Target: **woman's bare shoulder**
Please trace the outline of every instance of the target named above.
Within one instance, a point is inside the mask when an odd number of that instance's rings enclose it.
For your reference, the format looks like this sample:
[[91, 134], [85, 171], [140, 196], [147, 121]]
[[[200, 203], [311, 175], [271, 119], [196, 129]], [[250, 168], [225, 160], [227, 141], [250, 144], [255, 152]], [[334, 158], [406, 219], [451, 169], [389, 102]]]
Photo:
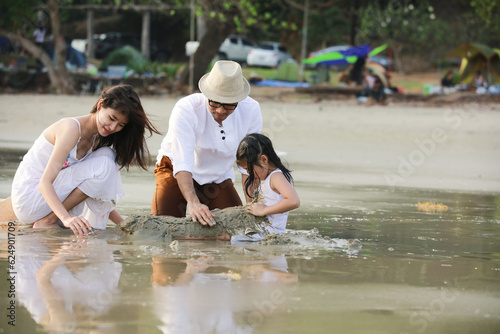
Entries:
[[77, 122], [72, 118], [63, 118], [48, 126], [44, 131], [44, 135], [48, 141], [54, 144], [56, 137], [63, 137], [69, 139], [73, 139], [77, 140], [80, 135], [79, 126]]

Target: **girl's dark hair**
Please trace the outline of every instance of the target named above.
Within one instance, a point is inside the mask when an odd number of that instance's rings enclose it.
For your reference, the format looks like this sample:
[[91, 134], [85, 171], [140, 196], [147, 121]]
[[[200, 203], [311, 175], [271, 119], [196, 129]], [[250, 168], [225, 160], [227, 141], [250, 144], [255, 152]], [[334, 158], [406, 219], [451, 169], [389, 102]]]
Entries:
[[99, 136], [99, 147], [107, 146], [113, 148], [116, 152], [116, 157], [115, 161], [121, 168], [125, 167], [128, 171], [129, 165], [136, 165], [146, 170], [150, 162], [149, 151], [147, 147], [145, 133], [147, 128], [150, 137], [153, 133], [161, 134], [152, 124], [149, 120], [143, 108], [139, 97], [131, 85], [123, 84], [119, 85], [111, 86], [103, 90], [99, 99], [93, 107], [90, 113], [96, 113], [99, 100], [103, 99], [101, 107], [114, 109], [129, 119], [126, 126], [120, 131], [105, 137]]
[[262, 154], [266, 155], [271, 163], [282, 171], [287, 180], [292, 183], [293, 179], [290, 170], [284, 166], [274, 149], [271, 141], [267, 136], [257, 133], [253, 133], [245, 136], [240, 143], [237, 152], [236, 157], [237, 161], [246, 161], [249, 175], [245, 182], [245, 192], [249, 197], [253, 197], [253, 194], [249, 194], [249, 189], [255, 180], [254, 165], [259, 165], [259, 159]]

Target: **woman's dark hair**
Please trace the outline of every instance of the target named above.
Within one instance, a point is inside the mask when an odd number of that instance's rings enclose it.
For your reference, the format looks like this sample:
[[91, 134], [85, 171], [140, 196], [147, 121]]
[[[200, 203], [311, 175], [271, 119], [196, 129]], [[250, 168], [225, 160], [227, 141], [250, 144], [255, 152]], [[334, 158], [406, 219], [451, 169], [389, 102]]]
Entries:
[[249, 189], [255, 180], [254, 165], [259, 165], [259, 159], [261, 155], [266, 155], [271, 163], [282, 171], [286, 179], [292, 184], [293, 179], [290, 170], [284, 166], [274, 149], [271, 141], [267, 136], [257, 133], [253, 133], [245, 136], [240, 143], [237, 152], [236, 157], [237, 161], [246, 161], [249, 175], [245, 182], [245, 192], [249, 197], [253, 197], [253, 194], [249, 194]]
[[149, 132], [149, 137], [154, 133], [161, 134], [152, 124], [149, 120], [143, 108], [139, 97], [131, 85], [121, 84], [119, 85], [111, 86], [103, 90], [98, 101], [92, 108], [91, 113], [96, 113], [99, 101], [102, 99], [101, 107], [114, 109], [129, 119], [126, 126], [120, 131], [105, 137], [99, 136], [99, 147], [107, 146], [113, 148], [116, 152], [116, 162], [121, 168], [125, 167], [128, 171], [129, 165], [136, 165], [146, 170], [150, 161], [149, 151], [147, 147], [145, 134], [146, 128]]

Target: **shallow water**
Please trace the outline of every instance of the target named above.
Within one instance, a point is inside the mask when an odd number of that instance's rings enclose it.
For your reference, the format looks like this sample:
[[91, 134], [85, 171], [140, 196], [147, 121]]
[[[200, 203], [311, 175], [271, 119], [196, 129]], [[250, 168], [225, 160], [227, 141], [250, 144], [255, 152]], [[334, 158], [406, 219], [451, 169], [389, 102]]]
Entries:
[[[67, 231], [34, 231], [30, 228], [22, 228], [11, 236], [5, 228], [1, 234], [0, 266], [8, 270], [9, 255], [15, 255], [11, 277], [16, 278], [15, 298], [9, 296], [10, 285], [3, 273], [0, 282], [0, 300], [5, 315], [9, 315], [8, 304], [15, 301], [15, 327], [9, 325], [7, 316], [3, 316], [0, 325], [4, 332], [29, 333], [69, 332], [74, 333], [324, 333], [498, 333], [500, 328], [500, 193], [463, 193], [440, 190], [341, 185], [327, 182], [298, 182], [296, 186], [302, 199], [302, 206], [290, 215], [288, 227], [293, 230], [310, 230], [316, 227], [320, 234], [341, 240], [359, 239], [361, 247], [356, 249], [287, 245], [232, 244], [220, 241], [179, 241], [178, 246], [127, 237], [117, 227], [99, 231], [85, 239], [77, 239]], [[151, 175], [132, 172], [126, 176], [125, 186], [131, 189], [118, 209], [126, 215], [140, 211], [148, 212]], [[446, 203], [448, 210], [440, 213], [419, 212], [416, 202]], [[13, 166], [4, 160], [0, 180], [2, 192], [12, 179]], [[13, 247], [14, 254], [8, 254], [8, 236]]]

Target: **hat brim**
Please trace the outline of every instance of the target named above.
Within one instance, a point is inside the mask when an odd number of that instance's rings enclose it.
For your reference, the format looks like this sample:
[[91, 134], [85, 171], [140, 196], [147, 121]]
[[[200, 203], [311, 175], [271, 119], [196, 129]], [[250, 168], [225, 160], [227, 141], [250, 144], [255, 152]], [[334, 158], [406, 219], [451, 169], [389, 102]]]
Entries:
[[241, 91], [236, 94], [232, 93], [227, 95], [220, 93], [215, 92], [206, 82], [207, 77], [211, 73], [207, 73], [200, 79], [198, 85], [200, 90], [204, 96], [211, 100], [222, 103], [237, 103], [245, 99], [249, 95], [250, 91], [250, 85], [247, 80], [243, 76], [242, 79], [243, 83]]

